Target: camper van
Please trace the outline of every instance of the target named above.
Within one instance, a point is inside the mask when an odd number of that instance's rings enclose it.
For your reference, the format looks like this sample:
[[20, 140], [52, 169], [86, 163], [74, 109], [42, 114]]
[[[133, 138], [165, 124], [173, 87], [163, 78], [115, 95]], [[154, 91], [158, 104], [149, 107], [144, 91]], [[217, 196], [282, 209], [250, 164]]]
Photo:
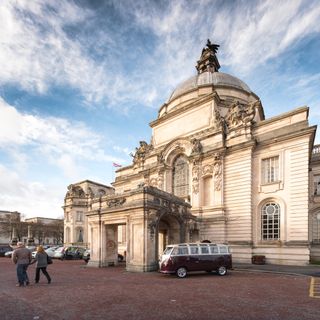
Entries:
[[232, 257], [228, 246], [224, 244], [202, 243], [185, 243], [183, 244], [176, 244], [168, 245], [162, 255], [159, 261], [159, 271], [162, 273], [171, 274], [175, 274], [180, 278], [185, 278], [188, 272], [198, 271], [215, 272], [221, 276], [227, 275], [227, 270], [232, 268]]

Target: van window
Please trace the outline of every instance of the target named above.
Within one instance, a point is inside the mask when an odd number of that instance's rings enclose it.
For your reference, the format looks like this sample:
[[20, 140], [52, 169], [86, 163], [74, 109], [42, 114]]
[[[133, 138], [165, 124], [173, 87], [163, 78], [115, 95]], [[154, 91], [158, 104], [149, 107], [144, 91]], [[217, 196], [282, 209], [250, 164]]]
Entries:
[[204, 254], [209, 254], [209, 249], [206, 245], [206, 247], [201, 247], [201, 253]]
[[167, 247], [163, 253], [165, 255], [171, 254], [170, 253], [173, 247]]
[[218, 247], [216, 246], [210, 246], [210, 251], [212, 254], [217, 253], [218, 253]]
[[178, 250], [178, 255], [187, 255], [188, 253], [188, 247], [179, 247]]
[[198, 254], [199, 253], [199, 249], [198, 246], [190, 246], [190, 254]]
[[219, 246], [220, 253], [228, 253], [228, 248], [225, 246], [221, 246], [220, 248]]

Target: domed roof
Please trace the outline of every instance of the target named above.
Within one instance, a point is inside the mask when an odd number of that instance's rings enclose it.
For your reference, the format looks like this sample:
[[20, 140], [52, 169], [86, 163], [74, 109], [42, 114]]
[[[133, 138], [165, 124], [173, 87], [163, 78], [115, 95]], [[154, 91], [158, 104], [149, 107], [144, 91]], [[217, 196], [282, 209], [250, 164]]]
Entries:
[[180, 84], [173, 92], [170, 97], [168, 101], [169, 102], [173, 100], [177, 97], [183, 94], [196, 89], [203, 86], [213, 85], [215, 87], [229, 87], [242, 90], [248, 93], [252, 92], [248, 85], [239, 79], [231, 75], [217, 71], [215, 72], [206, 71], [196, 75], [188, 79]]

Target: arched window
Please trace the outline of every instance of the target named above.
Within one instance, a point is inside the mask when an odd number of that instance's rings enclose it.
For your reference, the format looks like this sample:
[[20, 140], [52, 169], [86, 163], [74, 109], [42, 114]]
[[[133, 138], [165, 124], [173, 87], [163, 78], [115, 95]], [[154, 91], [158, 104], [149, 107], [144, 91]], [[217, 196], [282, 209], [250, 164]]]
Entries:
[[175, 160], [173, 170], [173, 191], [174, 195], [181, 197], [187, 197], [189, 193], [189, 168], [188, 163], [185, 157], [181, 155]]
[[77, 242], [81, 243], [82, 241], [83, 243], [83, 230], [82, 228], [78, 228], [77, 231]]
[[262, 207], [261, 212], [261, 234], [262, 240], [270, 241], [275, 240], [279, 240], [280, 238], [280, 205], [274, 202], [268, 202]]

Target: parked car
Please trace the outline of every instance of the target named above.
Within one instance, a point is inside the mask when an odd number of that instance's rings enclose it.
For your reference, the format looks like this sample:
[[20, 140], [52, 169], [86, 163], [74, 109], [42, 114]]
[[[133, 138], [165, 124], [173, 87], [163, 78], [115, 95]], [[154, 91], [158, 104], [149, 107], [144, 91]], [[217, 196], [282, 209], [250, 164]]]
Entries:
[[227, 245], [222, 244], [202, 243], [191, 243], [189, 244], [180, 244], [168, 245], [163, 253], [159, 262], [159, 268], [161, 273], [175, 274], [180, 278], [186, 277], [188, 272], [197, 271], [203, 271], [210, 272], [214, 271], [223, 276], [227, 274], [227, 270], [232, 268], [232, 257]]
[[4, 245], [0, 246], [0, 257], [4, 257], [6, 252], [11, 251], [13, 251], [13, 248], [12, 247], [8, 245], [6, 245], [2, 246]]
[[56, 247], [50, 247], [45, 250], [45, 251], [49, 257], [53, 258], [54, 256], [55, 251], [59, 248], [61, 247], [57, 246], [54, 246]]
[[52, 258], [59, 259], [63, 260], [64, 258], [64, 253], [65, 249], [64, 247], [60, 247], [56, 249], [53, 253], [53, 254]]
[[64, 252], [64, 259], [70, 260], [77, 259], [82, 259], [83, 257], [83, 253], [84, 253], [86, 249], [82, 247], [78, 247], [72, 246], [71, 247], [67, 247]]
[[5, 257], [10, 258], [12, 257], [13, 250], [11, 251], [7, 251], [4, 255]]
[[[83, 254], [83, 258], [82, 258], [87, 264], [90, 259], [90, 249], [86, 249]], [[118, 254], [118, 262], [122, 262], [124, 260], [124, 256], [120, 254]]]

